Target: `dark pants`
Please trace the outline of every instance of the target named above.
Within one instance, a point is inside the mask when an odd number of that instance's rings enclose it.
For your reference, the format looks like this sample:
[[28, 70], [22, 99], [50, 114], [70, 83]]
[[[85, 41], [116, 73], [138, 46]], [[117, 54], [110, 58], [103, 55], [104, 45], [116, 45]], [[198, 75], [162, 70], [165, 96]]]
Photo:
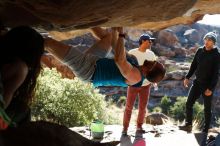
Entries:
[[187, 124], [192, 124], [193, 110], [193, 106], [198, 98], [202, 95], [204, 102], [204, 108], [205, 120], [205, 124], [204, 129], [207, 130], [209, 129], [210, 124], [212, 115], [211, 110], [212, 99], [212, 95], [210, 96], [206, 96], [204, 93], [207, 88], [208, 87], [203, 86], [196, 81], [194, 81], [193, 84], [190, 89], [188, 97], [186, 104], [186, 120]]

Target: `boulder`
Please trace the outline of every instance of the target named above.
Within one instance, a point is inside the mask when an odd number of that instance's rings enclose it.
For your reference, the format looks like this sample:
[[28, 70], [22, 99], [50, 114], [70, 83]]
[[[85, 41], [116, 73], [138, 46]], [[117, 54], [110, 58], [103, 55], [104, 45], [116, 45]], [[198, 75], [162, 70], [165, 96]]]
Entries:
[[167, 78], [165, 79], [174, 80], [183, 80], [187, 72], [188, 71], [178, 70], [174, 70], [176, 71], [172, 71], [166, 74]]
[[153, 88], [151, 88], [151, 97], [162, 97], [166, 95], [166, 96], [170, 97], [187, 96], [188, 94], [188, 88], [185, 88], [183, 85], [183, 81], [181, 80], [177, 81], [179, 80], [165, 80], [159, 83], [158, 84], [158, 90], [153, 90]]
[[161, 30], [158, 35], [157, 40], [159, 43], [160, 41], [160, 44], [167, 47], [171, 47], [177, 45], [175, 44], [179, 43], [178, 37], [176, 36], [175, 32], [169, 29], [164, 29], [166, 30]]
[[176, 55], [174, 51], [171, 50], [171, 48], [164, 46], [158, 43], [157, 43], [155, 47], [152, 47], [152, 50], [157, 54], [160, 56], [173, 57]]
[[169, 117], [162, 113], [152, 113], [148, 115], [145, 117], [146, 124], [157, 125], [162, 125], [168, 122], [169, 121]]
[[185, 31], [184, 34], [185, 37], [188, 41], [188, 43], [193, 44], [198, 43], [199, 42], [201, 38], [200, 38], [198, 30], [194, 29], [189, 29]]

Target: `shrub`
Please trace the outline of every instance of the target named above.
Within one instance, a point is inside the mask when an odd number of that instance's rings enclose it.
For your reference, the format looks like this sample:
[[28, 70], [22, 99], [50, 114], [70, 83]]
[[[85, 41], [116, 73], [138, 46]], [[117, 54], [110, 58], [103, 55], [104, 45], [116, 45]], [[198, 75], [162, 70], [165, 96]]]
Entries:
[[[176, 120], [180, 120], [180, 121], [184, 120], [185, 116], [185, 112], [187, 97], [177, 97], [177, 99], [173, 106], [170, 107], [170, 111], [171, 117], [172, 117]], [[194, 104], [193, 111], [193, 119], [197, 121], [202, 121], [204, 116], [203, 107], [203, 105], [202, 105], [197, 102]]]
[[185, 106], [187, 98], [185, 97], [177, 97], [177, 99], [173, 106], [170, 107], [170, 113], [175, 120], [180, 120], [180, 121], [184, 120], [185, 116], [185, 107], [187, 106]]
[[154, 112], [161, 113], [162, 112], [162, 108], [157, 106], [158, 107], [153, 108], [152, 112]]
[[168, 96], [164, 96], [164, 98], [163, 96], [160, 103], [161, 109], [162, 107], [162, 112], [165, 114], [169, 114], [170, 107], [172, 103], [170, 98]]
[[197, 102], [194, 104], [193, 111], [194, 119], [197, 123], [198, 121], [198, 124], [202, 124], [204, 120], [204, 109], [203, 105], [202, 105]]
[[220, 118], [218, 117], [216, 117], [216, 124], [219, 128], [220, 122]]
[[117, 104], [120, 108], [123, 104], [124, 107], [126, 103], [126, 96], [120, 96], [119, 101], [118, 99]]
[[41, 74], [38, 79], [38, 85], [36, 91], [36, 99], [33, 104], [32, 109], [32, 114], [36, 120], [48, 120], [59, 123], [63, 125], [69, 126], [77, 126], [90, 124], [92, 120], [97, 119], [103, 120], [105, 123], [109, 123], [108, 119], [112, 119], [106, 111], [106, 103], [104, 99], [104, 95], [99, 94], [97, 90], [95, 90], [91, 84], [85, 83], [77, 79], [72, 80], [68, 79], [63, 79], [59, 73], [54, 69], [51, 70], [46, 67]]

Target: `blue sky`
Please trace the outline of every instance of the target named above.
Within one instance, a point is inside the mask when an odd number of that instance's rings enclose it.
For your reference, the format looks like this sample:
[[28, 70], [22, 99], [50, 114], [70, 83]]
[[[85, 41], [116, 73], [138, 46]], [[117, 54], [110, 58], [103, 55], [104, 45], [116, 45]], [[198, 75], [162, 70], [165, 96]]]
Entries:
[[204, 16], [202, 20], [201, 20], [196, 23], [200, 23], [210, 25], [216, 25], [220, 26], [220, 14], [210, 15], [209, 16], [208, 14]]

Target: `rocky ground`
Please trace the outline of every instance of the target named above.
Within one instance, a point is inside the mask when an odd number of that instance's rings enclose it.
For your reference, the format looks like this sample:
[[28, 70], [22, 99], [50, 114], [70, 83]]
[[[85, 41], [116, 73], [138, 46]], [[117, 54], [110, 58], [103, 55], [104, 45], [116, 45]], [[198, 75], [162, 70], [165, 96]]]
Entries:
[[[219, 146], [220, 144], [220, 128], [215, 128], [209, 129], [209, 133], [207, 134], [200, 132], [194, 125], [192, 133], [188, 133], [184, 131], [180, 130], [179, 131], [178, 125], [182, 125], [180, 123], [176, 124], [173, 123], [170, 119], [170, 118], [163, 114], [159, 113], [150, 113], [145, 119], [145, 124], [142, 126], [145, 131], [143, 134], [137, 133], [135, 124], [130, 124], [130, 126], [128, 130], [128, 136], [122, 136], [121, 132], [123, 127], [120, 125], [105, 125], [104, 128], [105, 133], [104, 134], [103, 139], [93, 139], [92, 135], [91, 134], [89, 126], [85, 127], [75, 127], [70, 129], [73, 130], [85, 137], [89, 139], [91, 139], [95, 141], [107, 142], [112, 141], [120, 141], [120, 144], [117, 146]], [[209, 145], [204, 145], [209, 142]]]
[[[121, 143], [117, 146], [126, 146], [139, 145], [136, 143], [140, 142], [139, 146], [200, 146], [205, 136], [204, 134], [198, 132], [196, 133], [191, 133], [187, 134], [186, 132], [179, 130], [177, 126], [171, 124], [161, 125], [155, 126], [147, 124], [144, 124], [143, 127], [145, 129], [146, 133], [142, 134], [136, 134], [136, 132], [135, 125], [131, 125], [128, 132], [128, 136], [121, 136], [122, 126], [118, 125], [105, 125], [105, 132], [104, 137], [101, 141], [101, 142], [114, 141], [121, 141]], [[75, 127], [71, 129], [90, 139], [92, 139], [90, 132], [88, 127]]]

